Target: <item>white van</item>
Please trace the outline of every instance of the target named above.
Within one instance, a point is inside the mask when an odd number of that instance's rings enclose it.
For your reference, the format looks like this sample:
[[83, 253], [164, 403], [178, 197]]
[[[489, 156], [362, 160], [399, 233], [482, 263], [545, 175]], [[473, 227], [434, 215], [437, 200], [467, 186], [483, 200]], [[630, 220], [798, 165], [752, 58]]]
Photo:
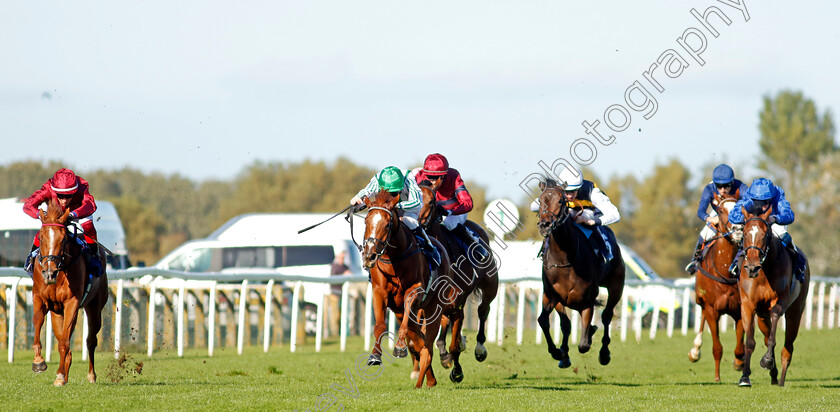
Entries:
[[[30, 251], [34, 239], [41, 227], [40, 220], [31, 217], [23, 212], [23, 199], [12, 198], [0, 199], [0, 266], [7, 267], [23, 267], [27, 255]], [[98, 236], [98, 241], [105, 247], [112, 252], [113, 256], [108, 256], [108, 267], [116, 269], [124, 269], [130, 266], [125, 234], [118, 214], [112, 203], [105, 201], [96, 201], [97, 209], [92, 217]]]
[[[206, 238], [186, 242], [168, 254], [155, 264], [156, 268], [186, 272], [239, 273], [271, 270], [282, 274], [329, 277], [331, 266], [336, 254], [343, 250], [348, 252], [345, 262], [355, 276], [364, 273], [359, 252], [351, 240], [349, 224], [340, 216], [299, 235], [298, 230], [328, 219], [332, 214], [258, 214], [242, 215], [234, 217]], [[319, 302], [324, 293], [329, 293], [330, 284], [305, 283], [303, 300], [315, 303]], [[355, 223], [356, 241], [363, 235], [364, 223], [357, 219]]]

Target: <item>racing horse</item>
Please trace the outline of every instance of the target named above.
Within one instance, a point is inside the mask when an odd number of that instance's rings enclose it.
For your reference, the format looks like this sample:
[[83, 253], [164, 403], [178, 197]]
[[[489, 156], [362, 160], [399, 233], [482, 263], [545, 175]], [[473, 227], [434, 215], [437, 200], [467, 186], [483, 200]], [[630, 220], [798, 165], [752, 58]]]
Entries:
[[719, 320], [723, 314], [731, 316], [735, 322], [736, 342], [733, 367], [738, 371], [743, 370], [744, 356], [744, 328], [741, 319], [741, 306], [738, 279], [729, 273], [729, 268], [739, 248], [738, 244], [731, 237], [732, 230], [728, 220], [729, 213], [736, 204], [738, 197], [737, 191], [734, 197], [721, 198], [719, 194], [715, 193], [712, 205], [720, 221], [713, 227], [717, 235], [706, 244], [696, 276], [695, 291], [696, 303], [704, 309], [699, 332], [694, 341], [694, 346], [689, 353], [689, 360], [696, 363], [700, 358], [704, 324], [708, 324], [713, 343], [713, 354], [715, 362], [715, 381], [720, 382], [720, 363], [723, 351], [719, 335]]
[[[742, 317], [746, 336], [746, 346], [743, 371], [738, 386], [747, 387], [751, 386], [750, 376], [751, 372], [750, 360], [755, 348], [755, 316], [759, 328], [764, 335], [767, 351], [760, 361], [760, 367], [770, 370], [771, 384], [784, 386], [786, 373], [791, 361], [795, 340], [799, 330], [802, 313], [805, 309], [810, 280], [810, 268], [806, 261], [804, 282], [799, 282], [795, 277], [793, 271], [793, 262], [781, 241], [771, 232], [771, 223], [767, 220], [774, 209], [770, 208], [762, 214], [752, 214], [743, 208], [745, 219], [743, 234], [744, 261], [741, 268], [739, 281]], [[779, 379], [775, 358], [776, 334], [778, 323], [783, 314], [785, 318], [785, 342], [781, 353], [782, 361], [781, 377]]]
[[[607, 365], [610, 361], [609, 342], [609, 326], [613, 317], [613, 310], [620, 300], [624, 288], [625, 269], [621, 254], [611, 230], [605, 227], [611, 242], [614, 258], [607, 263], [595, 252], [583, 229], [573, 223], [578, 214], [571, 209], [563, 194], [565, 184], [558, 186], [551, 178], [540, 184], [542, 192], [539, 198], [540, 207], [538, 228], [541, 235], [548, 239], [543, 259], [542, 280], [544, 288], [542, 310], [538, 318], [538, 322], [545, 336], [549, 352], [562, 369], [571, 366], [568, 350], [568, 340], [572, 325], [564, 308], [568, 307], [581, 313], [582, 333], [578, 348], [580, 353], [587, 353], [591, 347], [592, 338], [597, 328], [591, 322], [600, 286], [608, 289], [608, 298], [601, 317], [605, 329], [599, 354], [600, 365]], [[553, 309], [560, 315], [563, 338], [559, 350], [555, 345], [550, 333], [550, 314]], [[600, 236], [596, 232], [590, 236]]]
[[[50, 312], [54, 332], [58, 345], [60, 361], [54, 386], [64, 386], [68, 382], [69, 370], [72, 363], [71, 342], [80, 308], [84, 308], [89, 324], [89, 329], [86, 343], [89, 354], [89, 369], [87, 377], [89, 382], [95, 383], [94, 352], [98, 342], [96, 336], [102, 324], [101, 312], [108, 299], [107, 279], [104, 269], [99, 277], [88, 277], [88, 270], [80, 243], [85, 242], [67, 228], [69, 209], [61, 211], [61, 207], [53, 198], [46, 211], [40, 211], [39, 216], [42, 223], [38, 236], [40, 240], [40, 252], [33, 266], [33, 310], [34, 340], [33, 347], [35, 354], [32, 366], [34, 372], [39, 373], [47, 370], [47, 364], [41, 354], [42, 347], [40, 337], [40, 333], [46, 314]], [[100, 255], [95, 257], [101, 259], [101, 267], [105, 268], [104, 251], [100, 251]]]
[[[489, 239], [485, 231], [475, 223], [469, 220], [465, 222], [468, 228], [478, 235], [488, 254], [487, 258], [482, 258], [466, 244], [444, 228], [441, 223], [442, 215], [436, 201], [436, 192], [443, 180], [439, 179], [434, 182], [424, 181], [419, 184], [423, 195], [423, 206], [418, 220], [427, 232], [444, 246], [453, 263], [451, 269], [455, 272], [458, 291], [457, 300], [451, 310], [446, 312], [441, 324], [441, 332], [436, 344], [440, 352], [441, 363], [444, 368], [454, 367], [449, 378], [454, 382], [462, 382], [463, 372], [459, 361], [461, 352], [466, 350], [465, 338], [462, 334], [464, 315], [463, 309], [469, 296], [474, 293], [480, 300], [477, 310], [479, 321], [479, 328], [476, 339], [475, 358], [482, 363], [487, 357], [485, 329], [491, 303], [498, 292], [498, 269], [489, 246]], [[452, 331], [452, 338], [448, 352], [446, 346], [447, 328], [450, 324]]]
[[436, 386], [436, 381], [431, 364], [435, 339], [438, 333], [443, 310], [448, 306], [440, 301], [452, 298], [445, 293], [448, 289], [435, 290], [435, 285], [429, 285], [435, 279], [447, 279], [451, 277], [449, 273], [449, 258], [442, 246], [432, 239], [441, 256], [441, 265], [433, 272], [418, 241], [406, 226], [400, 221], [396, 207], [400, 198], [385, 191], [380, 191], [372, 198], [366, 197], [364, 201], [368, 211], [365, 221], [365, 232], [362, 247], [363, 265], [370, 270], [373, 293], [373, 310], [375, 317], [375, 343], [367, 365], [381, 365], [381, 340], [386, 335], [385, 312], [386, 307], [394, 313], [400, 323], [399, 334], [394, 350], [394, 357], [406, 357], [404, 344], [420, 367], [415, 388], [420, 388], [425, 380], [428, 387]]

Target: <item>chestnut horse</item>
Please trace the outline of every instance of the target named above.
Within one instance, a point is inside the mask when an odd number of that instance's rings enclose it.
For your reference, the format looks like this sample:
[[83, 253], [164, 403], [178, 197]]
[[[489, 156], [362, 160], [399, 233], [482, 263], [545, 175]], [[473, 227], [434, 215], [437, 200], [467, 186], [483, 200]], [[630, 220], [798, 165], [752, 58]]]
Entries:
[[723, 351], [719, 335], [719, 320], [723, 314], [731, 316], [735, 322], [736, 339], [734, 369], [740, 372], [743, 368], [744, 358], [744, 328], [741, 319], [741, 306], [738, 279], [729, 273], [729, 268], [739, 248], [730, 236], [732, 230], [728, 220], [729, 213], [737, 201], [738, 193], [733, 197], [722, 198], [716, 193], [712, 204], [720, 221], [714, 226], [717, 235], [709, 241], [697, 271], [695, 287], [696, 303], [703, 308], [703, 316], [699, 332], [694, 341], [694, 347], [689, 353], [689, 359], [696, 363], [700, 358], [700, 348], [704, 331], [704, 324], [708, 324], [713, 342], [713, 354], [715, 362], [715, 381], [720, 382], [720, 363]]
[[[477, 311], [479, 319], [479, 328], [476, 339], [475, 358], [482, 363], [487, 357], [485, 328], [491, 304], [498, 291], [498, 269], [489, 246], [489, 239], [485, 231], [475, 223], [469, 220], [465, 222], [468, 228], [478, 235], [489, 257], [483, 259], [474, 251], [470, 251], [468, 246], [456, 240], [456, 235], [446, 230], [441, 223], [441, 219], [436, 202], [436, 191], [442, 182], [441, 178], [434, 182], [422, 181], [420, 187], [423, 194], [423, 206], [419, 216], [420, 224], [427, 230], [428, 234], [438, 240], [446, 249], [452, 261], [451, 269], [456, 273], [455, 277], [459, 291], [457, 300], [451, 310], [444, 313], [445, 316], [441, 323], [441, 332], [437, 342], [442, 366], [448, 369], [454, 365], [450, 378], [453, 382], [462, 382], [463, 372], [459, 361], [461, 352], [467, 348], [462, 335], [464, 316], [463, 309], [470, 295], [475, 293], [480, 300]], [[451, 321], [452, 339], [447, 353], [445, 338]]]
[[[34, 264], [33, 281], [33, 308], [34, 342], [33, 347], [35, 354], [32, 366], [34, 372], [39, 373], [46, 370], [47, 366], [41, 354], [40, 332], [47, 312], [51, 312], [51, 318], [60, 356], [60, 361], [54, 386], [66, 386], [72, 361], [71, 340], [76, 324], [79, 309], [84, 308], [89, 324], [89, 329], [86, 341], [89, 357], [88, 381], [95, 384], [94, 353], [97, 343], [97, 335], [101, 326], [101, 312], [108, 300], [107, 278], [104, 272], [97, 278], [88, 279], [88, 269], [75, 233], [71, 233], [67, 226], [69, 209], [62, 212], [59, 204], [54, 200], [49, 203], [47, 212], [41, 211], [39, 215], [42, 225], [38, 235], [40, 242], [40, 255]], [[103, 268], [105, 267], [104, 250], [99, 255]]]
[[[550, 179], [539, 186], [543, 191], [540, 196], [539, 229], [541, 235], [548, 238], [543, 260], [542, 277], [544, 291], [542, 309], [538, 322], [545, 336], [549, 352], [562, 369], [571, 366], [568, 351], [568, 340], [571, 329], [571, 322], [565, 310], [566, 306], [581, 313], [582, 335], [578, 347], [580, 354], [589, 351], [596, 328], [591, 323], [600, 285], [608, 290], [608, 298], [601, 317], [605, 329], [598, 361], [604, 366], [610, 362], [609, 342], [609, 326], [613, 317], [613, 310], [620, 300], [623, 291], [625, 276], [625, 268], [620, 250], [614, 240], [612, 247], [614, 258], [608, 263], [595, 253], [590, 242], [573, 221], [577, 214], [568, 206], [563, 193], [565, 185], [558, 186]], [[561, 348], [556, 348], [550, 333], [550, 313], [555, 308], [560, 316], [563, 335]], [[603, 227], [613, 239], [612, 230]], [[593, 232], [590, 236], [600, 236]]]
[[[794, 263], [780, 240], [772, 234], [771, 225], [767, 220], [774, 209], [770, 208], [765, 212], [757, 216], [743, 209], [745, 219], [743, 245], [745, 255], [739, 278], [742, 316], [746, 337], [745, 363], [739, 385], [748, 387], [752, 385], [749, 377], [751, 373], [750, 361], [756, 345], [754, 319], [757, 315], [758, 327], [764, 335], [767, 351], [760, 361], [761, 367], [770, 370], [771, 383], [783, 386], [794, 348], [793, 344], [798, 334], [802, 314], [805, 308], [810, 279], [810, 267], [806, 264], [804, 282], [798, 282], [793, 273]], [[784, 314], [785, 320], [785, 340], [782, 352], [782, 365], [781, 378], [777, 379], [778, 372], [775, 361], [776, 332], [779, 321]]]
[[441, 266], [433, 273], [418, 241], [406, 226], [400, 221], [396, 208], [400, 198], [385, 191], [379, 191], [373, 199], [367, 196], [364, 200], [369, 210], [365, 219], [365, 231], [362, 249], [363, 265], [370, 270], [373, 293], [373, 309], [375, 317], [375, 341], [368, 365], [381, 365], [381, 340], [386, 335], [385, 312], [386, 307], [394, 313], [400, 323], [399, 337], [394, 349], [394, 357], [404, 357], [406, 349], [400, 346], [406, 345], [419, 365], [420, 372], [415, 387], [421, 387], [425, 377], [427, 386], [436, 386], [436, 381], [431, 364], [434, 342], [439, 330], [442, 308], [441, 298], [445, 298], [445, 294], [435, 289], [438, 280], [449, 278], [449, 258], [441, 245], [432, 239], [441, 256]]

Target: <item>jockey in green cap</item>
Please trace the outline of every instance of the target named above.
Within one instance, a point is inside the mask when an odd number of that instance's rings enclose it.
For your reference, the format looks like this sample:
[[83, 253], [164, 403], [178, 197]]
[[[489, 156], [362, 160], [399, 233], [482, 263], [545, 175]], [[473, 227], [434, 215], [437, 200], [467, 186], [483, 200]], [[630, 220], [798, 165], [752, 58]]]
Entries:
[[400, 202], [396, 205], [402, 221], [418, 239], [422, 240], [421, 244], [426, 253], [432, 260], [433, 269], [438, 267], [441, 263], [440, 256], [437, 250], [432, 244], [429, 238], [418, 222], [418, 217], [422, 207], [422, 193], [414, 178], [409, 170], [402, 170], [394, 166], [388, 166], [372, 177], [368, 185], [357, 193], [349, 202], [353, 205], [364, 205], [363, 198], [384, 190], [400, 198]]

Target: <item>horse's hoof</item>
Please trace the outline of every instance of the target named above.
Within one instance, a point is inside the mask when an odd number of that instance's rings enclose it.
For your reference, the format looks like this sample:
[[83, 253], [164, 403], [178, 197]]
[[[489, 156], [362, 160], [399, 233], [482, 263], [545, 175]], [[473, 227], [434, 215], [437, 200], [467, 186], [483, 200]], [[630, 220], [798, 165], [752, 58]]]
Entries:
[[742, 360], [739, 364], [738, 360], [737, 360], [733, 362], [733, 369], [736, 371], [742, 371], [744, 367], [744, 364]]
[[408, 353], [408, 352], [407, 348], [403, 347], [402, 348], [395, 346], [393, 352], [393, 356], [398, 359], [407, 357]]
[[611, 356], [609, 351], [601, 351], [599, 354], [599, 363], [603, 366], [605, 366], [609, 364], [611, 360]]
[[366, 364], [368, 366], [377, 366], [382, 364], [381, 359], [381, 355], [376, 354], [372, 354], [369, 358]]
[[87, 375], [89, 383], [96, 383], [96, 375], [95, 373], [91, 373]]
[[446, 369], [450, 369], [453, 365], [453, 358], [451, 354], [448, 353], [444, 355], [441, 355], [441, 365]]
[[40, 373], [46, 370], [47, 370], [47, 366], [46, 362], [36, 363], [33, 362], [32, 367], [33, 372], [38, 373]]
[[483, 345], [480, 344], [476, 346], [475, 351], [475, 358], [478, 362], [482, 362], [486, 359], [488, 355], [488, 351], [486, 349]]
[[763, 356], [760, 362], [760, 366], [764, 369], [768, 370], [772, 369], [775, 365], [775, 361], [774, 357], [769, 357], [765, 355], [766, 356]]
[[450, 373], [450, 380], [454, 383], [459, 383], [463, 381], [464, 375], [462, 371], [456, 369], [452, 369], [454, 370]]
[[751, 382], [749, 378], [750, 377], [742, 377], [739, 382], [738, 385], [741, 387], [751, 387]]
[[698, 349], [693, 349], [695, 348], [691, 349], [688, 355], [690, 362], [695, 363], [699, 361], [701, 356], [701, 351]]
[[558, 348], [553, 349], [555, 350], [549, 351], [552, 356], [554, 360], [562, 360], [567, 357], [565, 352]]
[[420, 375], [419, 371], [412, 371], [410, 374], [410, 379], [413, 380], [414, 380], [418, 379]]
[[570, 357], [565, 359], [561, 359], [558, 364], [558, 367], [562, 369], [569, 368], [571, 365]]

